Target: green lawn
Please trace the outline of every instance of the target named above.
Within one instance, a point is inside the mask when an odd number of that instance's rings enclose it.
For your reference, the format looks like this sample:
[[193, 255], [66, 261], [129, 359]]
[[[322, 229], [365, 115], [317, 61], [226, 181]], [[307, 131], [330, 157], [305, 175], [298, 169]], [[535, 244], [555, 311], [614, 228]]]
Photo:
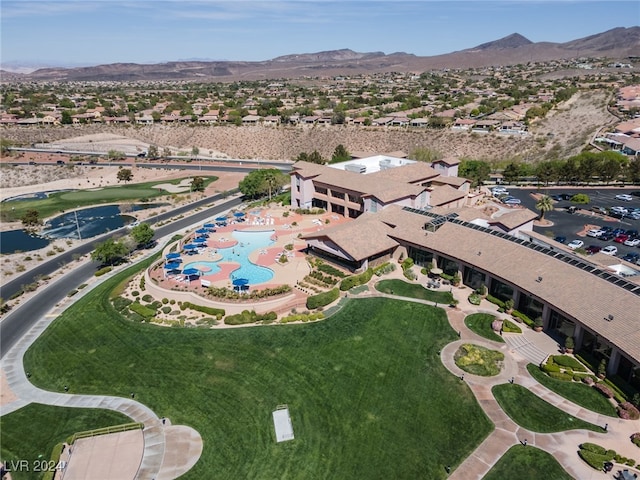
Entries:
[[436, 302], [440, 304], [447, 305], [450, 303], [453, 297], [450, 292], [436, 291], [426, 289], [422, 285], [409, 283], [398, 279], [390, 279], [388, 280], [381, 280], [375, 284], [375, 288], [380, 292], [400, 296]]
[[494, 396], [503, 410], [519, 425], [534, 432], [549, 433], [575, 429], [586, 429], [601, 433], [606, 431], [601, 427], [581, 420], [566, 413], [537, 396], [521, 385], [508, 383], [494, 386], [492, 390]]
[[[37, 404], [30, 404], [12, 413], [0, 417], [0, 431], [2, 435], [0, 452], [4, 461], [12, 461], [17, 465], [18, 460], [26, 460], [33, 470], [35, 460], [49, 460], [53, 447], [58, 443], [64, 442], [72, 433], [132, 422], [129, 418], [117, 412], [102, 410], [78, 408], [66, 408]], [[41, 478], [41, 474], [32, 471], [28, 472], [21, 470], [12, 474], [14, 480], [33, 479]]]
[[554, 480], [572, 480], [573, 478], [566, 472], [555, 458], [550, 454], [540, 449], [531, 446], [513, 445], [491, 469], [482, 480], [503, 480], [507, 479], [528, 480], [538, 480], [542, 478], [546, 478]]
[[[171, 195], [167, 192], [153, 187], [162, 183], [179, 184], [183, 179], [177, 179], [168, 181], [158, 181], [126, 185], [111, 186], [95, 190], [83, 190], [55, 193], [44, 199], [27, 200], [4, 202], [0, 205], [3, 222], [19, 220], [27, 210], [38, 210], [41, 220], [61, 212], [79, 207], [124, 201], [139, 201], [143, 199], [152, 199], [159, 196]], [[205, 186], [217, 180], [218, 176], [205, 177]]]
[[[311, 324], [217, 330], [160, 327], [117, 319], [107, 300], [110, 289], [122, 279], [121, 275], [104, 283], [93, 295], [83, 298], [56, 320], [26, 353], [25, 366], [32, 374], [32, 381], [45, 389], [60, 390], [67, 383], [77, 392], [127, 396], [131, 393], [161, 416], [168, 416], [174, 424], [186, 424], [198, 430], [204, 439], [203, 457], [184, 478], [200, 479], [261, 478], [322, 479], [445, 478], [445, 465], [457, 466], [493, 428], [467, 386], [443, 367], [437, 351], [456, 338], [443, 310], [421, 304], [377, 298], [350, 300], [339, 313], [324, 321]], [[278, 404], [289, 404], [296, 440], [276, 445], [271, 413]]]
[[491, 326], [496, 317], [493, 315], [485, 313], [476, 313], [469, 315], [465, 318], [464, 322], [467, 327], [474, 332], [483, 337], [494, 341], [504, 343], [502, 337], [494, 332]]
[[605, 415], [617, 418], [616, 409], [609, 400], [593, 388], [585, 384], [581, 383], [564, 381], [552, 378], [547, 375], [536, 365], [532, 364], [528, 364], [527, 369], [532, 376], [540, 383], [551, 390], [574, 403], [595, 412]]

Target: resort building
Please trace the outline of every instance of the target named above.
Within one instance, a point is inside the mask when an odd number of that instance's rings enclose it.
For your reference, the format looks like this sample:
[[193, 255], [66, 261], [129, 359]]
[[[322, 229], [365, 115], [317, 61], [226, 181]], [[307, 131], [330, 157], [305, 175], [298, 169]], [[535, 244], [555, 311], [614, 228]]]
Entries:
[[291, 175], [292, 206], [299, 208], [320, 208], [352, 218], [356, 218], [367, 212], [375, 213], [391, 205], [397, 205], [415, 208], [424, 208], [436, 206], [460, 207], [465, 205], [471, 181], [456, 176], [458, 165], [457, 160], [439, 161], [432, 164], [383, 155], [378, 155], [366, 158], [361, 158], [332, 165], [320, 165], [307, 162], [298, 162], [293, 165]]
[[496, 219], [484, 218], [480, 210], [469, 208], [416, 208], [399, 202], [374, 212], [369, 211], [351, 222], [321, 230], [305, 236], [309, 252], [356, 271], [385, 262], [411, 257], [418, 266], [438, 268], [447, 275], [459, 274], [464, 285], [475, 289], [484, 283], [491, 295], [502, 300], [514, 299], [516, 309], [532, 319], [542, 317], [546, 331], [561, 342], [567, 335], [575, 338], [576, 348], [598, 360], [606, 359], [608, 375], [616, 374], [629, 382], [638, 383], [634, 373], [640, 365], [640, 285], [632, 282], [610, 270], [546, 243], [532, 232], [533, 221], [537, 215], [530, 210], [514, 210]]

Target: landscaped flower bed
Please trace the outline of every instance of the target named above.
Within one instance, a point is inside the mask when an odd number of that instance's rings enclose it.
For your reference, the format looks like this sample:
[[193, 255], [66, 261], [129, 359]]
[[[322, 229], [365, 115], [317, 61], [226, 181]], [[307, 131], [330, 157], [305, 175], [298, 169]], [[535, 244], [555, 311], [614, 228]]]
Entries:
[[502, 363], [504, 359], [504, 353], [493, 350], [490, 350], [484, 347], [472, 344], [463, 344], [454, 355], [454, 359], [457, 366], [466, 372], [476, 375], [485, 376], [491, 376], [498, 375], [502, 367]]

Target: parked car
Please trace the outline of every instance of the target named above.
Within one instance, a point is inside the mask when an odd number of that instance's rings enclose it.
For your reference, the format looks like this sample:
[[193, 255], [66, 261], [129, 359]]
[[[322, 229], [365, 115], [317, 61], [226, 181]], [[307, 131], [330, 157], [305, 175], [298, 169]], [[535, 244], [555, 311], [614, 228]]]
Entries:
[[604, 231], [598, 228], [594, 228], [596, 229], [590, 229], [587, 233], [586, 235], [590, 237], [597, 238], [601, 236], [601, 235], [605, 233]]
[[591, 210], [596, 213], [604, 215], [607, 215], [607, 210], [603, 207], [594, 206]]
[[521, 200], [517, 198], [507, 196], [506, 198], [502, 199], [502, 202], [508, 205], [519, 205], [521, 204]]
[[631, 193], [630, 191], [630, 195], [640, 197], [640, 191], [632, 191]]
[[491, 191], [494, 196], [497, 196], [503, 194], [508, 194], [506, 187], [500, 186], [496, 186], [492, 188]]
[[631, 212], [628, 216], [628, 218], [635, 220], [640, 220], [640, 212]]
[[624, 260], [631, 263], [636, 263], [640, 258], [640, 254], [633, 252], [631, 252], [626, 254], [621, 258]]
[[584, 242], [576, 239], [576, 240], [571, 241], [567, 246], [569, 249], [574, 250], [580, 248], [581, 248], [584, 246]]
[[628, 194], [619, 194], [615, 196], [615, 199], [625, 201], [632, 201], [634, 197]]
[[623, 242], [624, 246], [636, 247], [640, 246], [640, 238], [630, 238]]
[[587, 253], [587, 254], [592, 255], [601, 251], [602, 247], [594, 245], [590, 245], [585, 249]]
[[614, 245], [610, 245], [605, 247], [600, 251], [600, 252], [606, 255], [608, 255], [612, 256], [616, 255], [618, 251], [617, 247], [613, 246]]
[[609, 231], [610, 232], [606, 232], [599, 237], [598, 236], [599, 240], [605, 241], [607, 242], [613, 240], [616, 236], [616, 235]]
[[610, 208], [610, 212], [611, 214], [616, 213], [627, 215], [629, 212], [627, 208], [620, 206], [614, 206]]
[[563, 243], [562, 244], [566, 243], [566, 237], [564, 236], [556, 236], [553, 240], [559, 243]]
[[629, 236], [625, 234], [620, 234], [613, 239], [614, 242], [619, 243], [623, 243], [629, 239]]

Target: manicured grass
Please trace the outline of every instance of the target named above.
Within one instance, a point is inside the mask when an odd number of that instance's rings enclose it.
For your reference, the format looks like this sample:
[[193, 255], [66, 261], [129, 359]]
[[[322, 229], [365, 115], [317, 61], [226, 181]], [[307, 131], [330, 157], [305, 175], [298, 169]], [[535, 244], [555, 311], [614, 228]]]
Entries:
[[497, 318], [493, 315], [484, 313], [474, 313], [466, 317], [464, 321], [466, 326], [472, 331], [485, 338], [498, 342], [505, 343], [501, 336], [495, 333], [492, 328], [492, 322]]
[[49, 460], [53, 448], [56, 444], [66, 441], [68, 437], [74, 433], [102, 427], [118, 425], [131, 422], [130, 418], [120, 413], [107, 410], [76, 408], [65, 408], [39, 404], [30, 404], [12, 413], [0, 417], [0, 430], [2, 434], [2, 439], [0, 452], [4, 461], [13, 461], [15, 466], [19, 460], [27, 460], [31, 471], [27, 472], [24, 468], [12, 473], [13, 480], [34, 479], [41, 478], [41, 473], [33, 471], [35, 460]]
[[499, 374], [504, 357], [503, 353], [480, 346], [471, 344], [462, 344], [455, 354], [454, 359], [457, 366], [466, 372], [476, 375], [483, 376], [494, 376]]
[[613, 417], [617, 417], [616, 409], [607, 398], [592, 387], [582, 383], [564, 381], [552, 378], [547, 375], [537, 366], [533, 364], [527, 364], [527, 371], [540, 383], [551, 390], [574, 403], [597, 413]]
[[[153, 187], [162, 183], [179, 184], [183, 179], [178, 179], [167, 181], [157, 181], [126, 185], [111, 186], [95, 190], [84, 190], [55, 193], [44, 199], [13, 201], [2, 203], [2, 220], [7, 221], [19, 220], [27, 211], [32, 209], [38, 211], [41, 219], [47, 218], [57, 213], [79, 207], [124, 201], [138, 201], [171, 194], [165, 191]], [[218, 177], [205, 177], [205, 186], [218, 179]]]
[[494, 396], [503, 410], [519, 425], [529, 430], [541, 433], [548, 433], [576, 429], [586, 429], [601, 433], [606, 432], [603, 428], [581, 420], [566, 413], [537, 396], [521, 385], [508, 383], [494, 386], [492, 390]]
[[[377, 298], [349, 300], [336, 315], [324, 321], [311, 324], [217, 330], [160, 327], [121, 320], [107, 301], [110, 290], [123, 278], [116, 276], [68, 309], [27, 352], [24, 363], [38, 386], [59, 391], [68, 382], [76, 391], [126, 396], [135, 391], [137, 399], [174, 423], [190, 425], [202, 435], [205, 444], [202, 458], [183, 479], [275, 478], [310, 479], [445, 478], [445, 465], [458, 465], [493, 428], [466, 385], [443, 368], [437, 352], [458, 335], [449, 327], [444, 311], [422, 304]], [[271, 413], [278, 404], [288, 404], [296, 440], [276, 445]]]
[[529, 480], [538, 480], [542, 478], [546, 478], [556, 480], [573, 480], [573, 478], [566, 472], [555, 458], [550, 454], [540, 449], [531, 446], [513, 445], [502, 457], [483, 478], [483, 480], [502, 480], [506, 479]]
[[453, 298], [452, 294], [449, 292], [435, 291], [429, 290], [418, 284], [413, 284], [397, 279], [391, 279], [387, 280], [382, 280], [376, 283], [375, 286], [376, 290], [385, 293], [406, 297], [430, 301], [445, 305], [449, 304]]

